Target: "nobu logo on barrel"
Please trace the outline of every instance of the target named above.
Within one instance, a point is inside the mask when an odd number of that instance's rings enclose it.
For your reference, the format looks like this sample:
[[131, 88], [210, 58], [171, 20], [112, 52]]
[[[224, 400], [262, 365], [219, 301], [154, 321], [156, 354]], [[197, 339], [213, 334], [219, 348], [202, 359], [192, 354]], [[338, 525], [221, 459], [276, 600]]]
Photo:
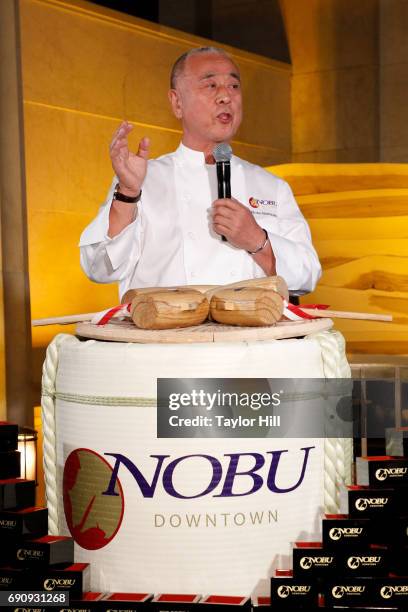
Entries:
[[[151, 458], [156, 460], [153, 478], [149, 483], [140, 470], [131, 460], [122, 454], [110, 453], [104, 455], [116, 458], [109, 484], [103, 494], [109, 496], [117, 495], [115, 487], [119, 469], [121, 465], [131, 473], [139, 487], [143, 497], [150, 498], [154, 496], [160, 477], [165, 492], [172, 497], [180, 499], [192, 499], [202, 497], [213, 493], [215, 497], [230, 497], [251, 495], [266, 485], [271, 492], [280, 494], [289, 492], [298, 488], [303, 481], [310, 452], [313, 447], [300, 448], [303, 452], [303, 460], [298, 481], [286, 487], [277, 485], [277, 474], [281, 457], [288, 450], [279, 450], [267, 452], [265, 457], [262, 453], [229, 453], [222, 456], [229, 459], [226, 471], [223, 467], [221, 460], [211, 455], [203, 454], [187, 455], [165, 462], [171, 457], [167, 455], [150, 455]], [[177, 489], [174, 476], [176, 472], [179, 478], [183, 470], [183, 464], [187, 464], [192, 460], [198, 460], [210, 470], [210, 482], [204, 482], [201, 491], [193, 495], [188, 495]], [[246, 491], [238, 493], [233, 492], [234, 483], [243, 477], [250, 483]], [[240, 469], [240, 461], [243, 457], [253, 459], [253, 467], [246, 469]], [[214, 493], [219, 485], [221, 489], [218, 493]], [[269, 467], [265, 464], [270, 459]]]
[[[69, 530], [74, 539], [83, 549], [94, 550], [104, 547], [114, 538], [122, 522], [124, 511], [124, 495], [119, 478], [119, 470], [129, 472], [144, 499], [164, 494], [179, 500], [189, 500], [209, 496], [221, 498], [232, 498], [252, 495], [264, 487], [274, 494], [285, 494], [298, 489], [303, 483], [311, 452], [315, 446], [301, 448], [292, 454], [287, 449], [262, 452], [225, 453], [218, 457], [208, 454], [195, 454], [172, 457], [166, 454], [151, 454], [136, 463], [124, 454], [107, 452], [102, 456], [92, 450], [83, 448], [72, 451], [65, 461], [63, 484], [65, 514]], [[285, 483], [285, 467], [289, 461], [297, 466], [297, 474]], [[194, 493], [189, 488], [187, 475], [193, 467], [195, 475]], [[114, 458], [113, 467], [107, 462], [106, 458]]]
[[70, 453], [65, 462], [63, 482], [64, 506], [65, 515], [68, 527], [73, 538], [81, 547], [90, 550], [99, 549], [107, 545], [115, 536], [120, 527], [124, 512], [124, 497], [120, 481], [116, 478], [115, 485], [115, 495], [108, 498], [103, 495], [103, 491], [111, 479], [112, 469], [106, 459], [90, 449], [76, 449]]

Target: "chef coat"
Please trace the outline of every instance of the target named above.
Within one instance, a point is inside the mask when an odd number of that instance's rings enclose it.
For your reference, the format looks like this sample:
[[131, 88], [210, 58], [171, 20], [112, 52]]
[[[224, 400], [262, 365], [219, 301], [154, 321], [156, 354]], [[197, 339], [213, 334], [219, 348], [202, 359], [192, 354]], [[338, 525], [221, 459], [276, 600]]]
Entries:
[[[81, 266], [90, 279], [102, 283], [119, 282], [120, 297], [130, 288], [170, 286], [198, 284], [225, 284], [247, 279], [265, 277], [264, 271], [245, 250], [237, 248], [226, 242], [212, 229], [210, 212], [212, 202], [217, 199], [216, 165], [206, 165], [204, 154], [181, 144], [175, 152], [149, 161], [135, 220], [113, 238], [108, 238], [109, 212], [117, 177], [113, 182], [106, 200], [96, 217], [83, 232], [80, 239]], [[276, 272], [285, 279], [292, 294], [300, 294], [312, 291], [321, 273], [319, 261], [311, 240], [310, 231], [287, 183], [258, 166], [232, 155], [231, 164], [231, 195], [248, 208], [259, 225], [267, 231], [276, 259]]]

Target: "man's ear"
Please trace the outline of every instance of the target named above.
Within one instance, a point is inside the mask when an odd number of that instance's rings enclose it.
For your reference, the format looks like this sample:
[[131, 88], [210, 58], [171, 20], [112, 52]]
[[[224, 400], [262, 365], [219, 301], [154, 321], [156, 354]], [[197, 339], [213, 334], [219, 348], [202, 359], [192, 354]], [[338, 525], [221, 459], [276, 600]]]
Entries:
[[182, 117], [182, 106], [181, 99], [180, 95], [178, 91], [174, 89], [170, 89], [168, 93], [169, 100], [174, 114], [177, 119], [181, 119]]

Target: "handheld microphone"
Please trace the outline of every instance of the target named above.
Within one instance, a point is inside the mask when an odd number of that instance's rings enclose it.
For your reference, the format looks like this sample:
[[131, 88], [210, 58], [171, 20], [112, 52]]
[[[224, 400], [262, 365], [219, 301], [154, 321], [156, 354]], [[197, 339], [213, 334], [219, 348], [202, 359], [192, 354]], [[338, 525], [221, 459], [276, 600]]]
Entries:
[[[216, 145], [213, 151], [213, 155], [216, 162], [217, 179], [218, 187], [218, 198], [231, 198], [231, 177], [230, 162], [232, 155], [232, 149], [230, 145], [226, 143], [221, 143]], [[225, 235], [220, 238], [224, 241], [226, 241]]]

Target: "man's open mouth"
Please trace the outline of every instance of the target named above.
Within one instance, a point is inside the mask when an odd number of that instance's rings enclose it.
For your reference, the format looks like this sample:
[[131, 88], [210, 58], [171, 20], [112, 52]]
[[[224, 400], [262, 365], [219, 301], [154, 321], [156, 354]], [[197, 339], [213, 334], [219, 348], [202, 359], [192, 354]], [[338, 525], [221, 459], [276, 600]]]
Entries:
[[217, 119], [222, 123], [228, 123], [232, 121], [232, 114], [227, 112], [224, 112], [217, 115]]

